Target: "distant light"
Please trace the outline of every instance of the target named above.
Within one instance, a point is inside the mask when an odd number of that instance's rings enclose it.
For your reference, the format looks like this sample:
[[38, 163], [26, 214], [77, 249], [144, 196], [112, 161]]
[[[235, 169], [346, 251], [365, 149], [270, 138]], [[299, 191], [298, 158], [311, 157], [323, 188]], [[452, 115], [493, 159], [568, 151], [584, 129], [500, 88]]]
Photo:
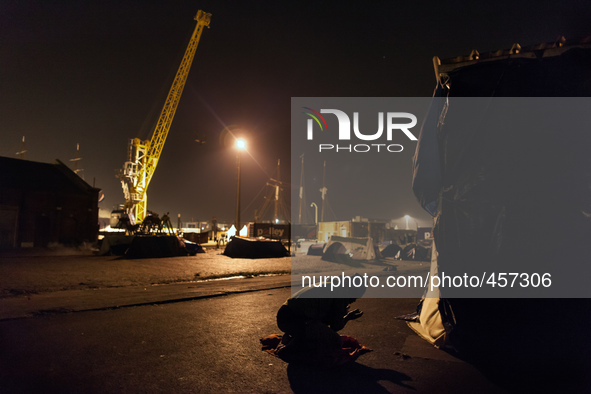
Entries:
[[236, 140], [236, 148], [240, 150], [246, 150], [246, 141], [244, 139], [240, 138]]
[[246, 225], [244, 225], [242, 229], [239, 232], [239, 236], [244, 237], [246, 237], [248, 234], [248, 229]]
[[279, 219], [275, 219], [276, 224], [279, 223]]

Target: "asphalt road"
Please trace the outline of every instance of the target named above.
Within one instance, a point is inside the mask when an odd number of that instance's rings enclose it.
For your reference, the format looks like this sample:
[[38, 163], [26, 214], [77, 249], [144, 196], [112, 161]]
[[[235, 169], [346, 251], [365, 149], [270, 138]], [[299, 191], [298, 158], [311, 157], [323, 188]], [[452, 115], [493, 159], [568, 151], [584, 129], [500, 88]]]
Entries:
[[395, 393], [497, 393], [502, 391], [474, 367], [434, 348], [414, 334], [404, 322], [394, 317], [413, 311], [419, 301], [415, 299], [360, 299], [354, 306], [365, 311], [364, 317], [349, 323], [341, 333], [353, 336], [374, 351], [359, 358], [357, 362], [332, 372], [311, 370], [290, 366], [261, 350], [258, 338], [278, 332], [275, 321], [276, 311], [289, 295], [289, 288], [279, 288], [169, 303], [79, 312], [42, 314], [31, 317], [0, 321], [0, 385], [2, 393], [192, 393], [252, 392], [257, 393], [307, 392]]

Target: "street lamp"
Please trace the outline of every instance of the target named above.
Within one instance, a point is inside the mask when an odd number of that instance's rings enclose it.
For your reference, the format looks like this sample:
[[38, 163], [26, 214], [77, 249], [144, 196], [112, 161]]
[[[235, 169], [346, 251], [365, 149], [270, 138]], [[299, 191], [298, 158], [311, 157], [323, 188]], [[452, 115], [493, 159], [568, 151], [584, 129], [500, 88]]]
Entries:
[[237, 188], [236, 211], [236, 226], [237, 232], [239, 232], [240, 226], [240, 192], [241, 170], [241, 152], [246, 149], [246, 141], [241, 138], [236, 139], [237, 159]]
[[418, 232], [419, 226], [417, 220], [409, 215], [405, 215], [404, 218], [406, 221], [406, 230], [409, 230], [409, 220], [412, 219], [415, 223], [416, 227], [415, 242], [418, 242]]
[[236, 141], [236, 147], [239, 151], [246, 150], [246, 142], [244, 139], [240, 138], [239, 137]]
[[315, 208], [315, 224], [319, 223], [318, 222], [318, 207], [316, 203], [312, 202], [310, 206]]

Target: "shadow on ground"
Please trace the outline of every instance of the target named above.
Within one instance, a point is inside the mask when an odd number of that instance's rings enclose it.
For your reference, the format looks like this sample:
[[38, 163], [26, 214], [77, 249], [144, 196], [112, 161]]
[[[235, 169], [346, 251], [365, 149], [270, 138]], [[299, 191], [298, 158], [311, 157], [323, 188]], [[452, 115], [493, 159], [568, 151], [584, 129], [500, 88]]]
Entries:
[[366, 393], [390, 393], [378, 381], [388, 381], [406, 388], [413, 388], [403, 382], [412, 380], [408, 375], [389, 369], [378, 369], [369, 367], [355, 362], [336, 368], [328, 370], [324, 370], [302, 365], [292, 364], [288, 364], [287, 373], [291, 388], [296, 393], [357, 393], [361, 392]]

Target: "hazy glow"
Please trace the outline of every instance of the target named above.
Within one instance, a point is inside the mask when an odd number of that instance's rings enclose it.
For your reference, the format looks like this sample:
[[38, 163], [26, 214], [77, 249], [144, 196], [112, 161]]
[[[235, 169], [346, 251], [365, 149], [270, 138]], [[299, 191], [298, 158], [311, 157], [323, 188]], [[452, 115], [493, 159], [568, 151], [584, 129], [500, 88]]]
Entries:
[[236, 148], [240, 150], [246, 150], [246, 141], [244, 139], [240, 138], [236, 140]]
[[246, 237], [248, 234], [248, 229], [246, 225], [245, 224], [241, 230], [240, 229], [239, 236], [244, 237]]

